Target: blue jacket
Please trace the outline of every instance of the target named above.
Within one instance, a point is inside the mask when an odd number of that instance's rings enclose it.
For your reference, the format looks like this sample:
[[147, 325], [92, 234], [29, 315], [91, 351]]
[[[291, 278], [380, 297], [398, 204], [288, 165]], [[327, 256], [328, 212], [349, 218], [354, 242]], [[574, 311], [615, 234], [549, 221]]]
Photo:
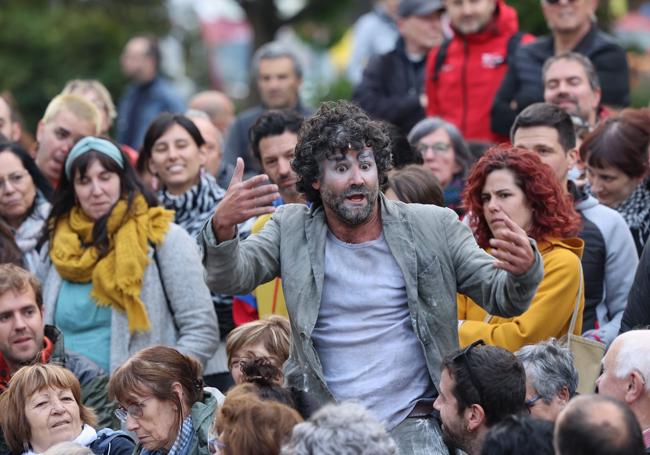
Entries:
[[135, 447], [135, 443], [131, 436], [125, 432], [121, 431], [116, 431], [109, 429], [104, 429], [97, 432], [97, 438], [88, 446], [95, 455], [131, 455]]
[[169, 81], [159, 75], [150, 82], [143, 84], [132, 84], [128, 86], [118, 105], [117, 130], [117, 142], [128, 145], [137, 150], [141, 147], [146, 131], [153, 120], [162, 112], [181, 113], [185, 112], [185, 104]]

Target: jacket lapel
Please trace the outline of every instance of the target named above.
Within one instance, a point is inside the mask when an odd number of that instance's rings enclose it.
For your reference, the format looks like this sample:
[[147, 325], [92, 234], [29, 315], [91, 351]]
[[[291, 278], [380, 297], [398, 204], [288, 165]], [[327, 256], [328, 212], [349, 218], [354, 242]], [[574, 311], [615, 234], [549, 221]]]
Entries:
[[309, 296], [309, 300], [300, 303], [308, 306], [309, 310], [304, 312], [305, 318], [303, 322], [305, 328], [310, 336], [316, 323], [320, 307], [324, 277], [324, 260], [325, 246], [327, 231], [327, 226], [322, 206], [312, 210], [309, 217], [307, 218], [305, 231], [309, 253], [309, 258], [313, 276], [315, 289], [311, 288], [315, 295]]

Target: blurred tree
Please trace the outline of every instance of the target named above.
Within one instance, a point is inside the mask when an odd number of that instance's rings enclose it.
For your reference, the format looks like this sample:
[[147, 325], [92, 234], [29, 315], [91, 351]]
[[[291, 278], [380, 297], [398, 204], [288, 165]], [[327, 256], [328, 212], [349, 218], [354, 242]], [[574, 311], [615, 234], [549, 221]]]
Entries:
[[[280, 0], [238, 0], [255, 32], [254, 43], [254, 49], [267, 42], [272, 41], [278, 29], [285, 25], [299, 26], [304, 23], [315, 22], [326, 25], [330, 31], [330, 39], [328, 43], [320, 43], [320, 37], [316, 37], [317, 45], [331, 45], [339, 39], [358, 15], [366, 11], [370, 10], [372, 2], [368, 0], [359, 1], [347, 0], [307, 0], [301, 9], [289, 17], [283, 17], [278, 4]], [[312, 41], [313, 37], [307, 35], [302, 37], [308, 41]]]
[[51, 97], [57, 95], [68, 80], [74, 78], [95, 78], [105, 84], [116, 101], [125, 83], [120, 71], [119, 58], [122, 48], [130, 36], [137, 33], [148, 33], [163, 34], [169, 27], [164, 0], [143, 0], [136, 2], [121, 0], [33, 0], [27, 1], [16, 0], [12, 1], [0, 1], [0, 50], [0, 69], [0, 89], [11, 92], [25, 121], [25, 128], [32, 133]]

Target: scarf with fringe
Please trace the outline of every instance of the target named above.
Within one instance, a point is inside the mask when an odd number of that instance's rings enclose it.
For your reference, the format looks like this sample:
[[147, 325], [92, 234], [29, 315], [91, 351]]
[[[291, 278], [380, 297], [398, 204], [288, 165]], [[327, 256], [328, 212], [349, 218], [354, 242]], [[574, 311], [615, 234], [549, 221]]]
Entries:
[[143, 195], [137, 195], [129, 211], [126, 200], [120, 200], [113, 208], [106, 225], [109, 242], [108, 254], [100, 258], [98, 248], [92, 245], [92, 234], [94, 223], [78, 206], [73, 207], [68, 214], [58, 221], [51, 244], [50, 258], [62, 278], [75, 283], [85, 283], [92, 281], [91, 297], [101, 306], [111, 306], [126, 312], [130, 332], [147, 331], [151, 328], [145, 306], [140, 296], [145, 270], [149, 262], [148, 253], [149, 243], [158, 244], [162, 242], [174, 217], [174, 213], [161, 207], [149, 207]]

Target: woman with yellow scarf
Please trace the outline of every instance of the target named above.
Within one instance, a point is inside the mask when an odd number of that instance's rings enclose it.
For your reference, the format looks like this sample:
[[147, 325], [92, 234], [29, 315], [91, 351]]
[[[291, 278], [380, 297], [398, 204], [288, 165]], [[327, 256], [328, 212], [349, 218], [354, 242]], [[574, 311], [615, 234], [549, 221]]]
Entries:
[[46, 261], [43, 268], [43, 303], [46, 323], [55, 325], [64, 333], [66, 347], [91, 359], [111, 373], [135, 352], [152, 345], [173, 346], [205, 363], [215, 352], [219, 339], [216, 319], [195, 241], [183, 229], [172, 223], [174, 213], [159, 206], [156, 199], [139, 181], [125, 154], [110, 140], [86, 136], [74, 146], [67, 157], [48, 222], [49, 238]]

